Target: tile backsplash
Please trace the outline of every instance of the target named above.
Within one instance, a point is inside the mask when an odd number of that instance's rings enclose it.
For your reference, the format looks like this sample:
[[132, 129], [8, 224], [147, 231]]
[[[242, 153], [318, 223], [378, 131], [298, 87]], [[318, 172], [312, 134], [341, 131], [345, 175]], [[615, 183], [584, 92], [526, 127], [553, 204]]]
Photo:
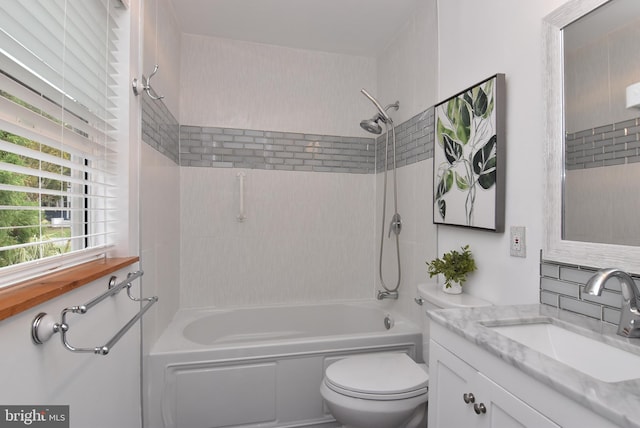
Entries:
[[[396, 163], [399, 168], [405, 166], [428, 159], [433, 158], [434, 152], [434, 108], [431, 107], [395, 127], [396, 139]], [[384, 132], [376, 138], [377, 146], [377, 160], [376, 169], [378, 173], [384, 171], [384, 153], [386, 137]], [[392, 160], [391, 156], [392, 150], [389, 146], [389, 160]], [[390, 147], [392, 142], [390, 133], [389, 142]]]
[[[376, 138], [370, 137], [353, 137], [296, 133], [281, 131], [242, 129], [204, 126], [180, 125], [162, 102], [155, 102], [143, 96], [142, 101], [142, 133], [143, 141], [181, 166], [189, 167], [240, 168], [295, 171], [332, 172], [371, 174], [382, 171], [385, 142], [385, 133]], [[433, 157], [434, 120], [432, 107], [395, 127], [396, 137], [396, 159], [398, 167], [406, 166]], [[391, 149], [388, 156], [391, 160]]]
[[142, 112], [142, 140], [150, 146], [173, 161], [174, 163], [179, 164], [179, 126], [178, 122], [163, 102], [154, 101], [146, 96], [141, 96]]
[[628, 120], [581, 131], [567, 134], [565, 139], [566, 143], [565, 165], [568, 170], [602, 167], [629, 163], [640, 162], [640, 118]]
[[300, 171], [363, 173], [372, 173], [375, 156], [374, 138], [332, 136], [257, 130], [211, 127], [190, 126], [182, 125], [180, 129], [180, 165], [191, 167], [243, 168]]
[[[583, 292], [585, 285], [598, 269], [595, 268], [565, 264], [542, 259], [540, 266], [540, 303], [577, 313], [617, 325], [619, 321], [622, 298], [618, 279], [610, 279], [606, 284], [601, 296], [592, 296]], [[640, 277], [632, 275], [637, 284], [640, 282]]]

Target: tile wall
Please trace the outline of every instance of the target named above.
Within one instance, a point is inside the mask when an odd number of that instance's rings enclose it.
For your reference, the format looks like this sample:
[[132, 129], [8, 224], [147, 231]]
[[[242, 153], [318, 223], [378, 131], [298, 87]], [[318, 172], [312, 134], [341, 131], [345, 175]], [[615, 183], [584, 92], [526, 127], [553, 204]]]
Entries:
[[[585, 284], [597, 269], [589, 267], [563, 264], [542, 259], [540, 266], [540, 303], [577, 313], [618, 325], [620, 315], [621, 295], [619, 283], [614, 279], [607, 282], [606, 287], [601, 296], [593, 296], [583, 293]], [[573, 133], [567, 133], [566, 140], [565, 166], [567, 170], [578, 174], [587, 169], [637, 163], [640, 162], [640, 119], [636, 118]], [[575, 216], [567, 232], [579, 236], [573, 230], [589, 230], [589, 237], [597, 239], [610, 239], [611, 235], [617, 236], [614, 232], [604, 227], [603, 223], [614, 227], [618, 224], [630, 224], [618, 218], [614, 221], [602, 222], [603, 217], [613, 213], [601, 205], [596, 206], [590, 205], [595, 219], [595, 226], [585, 225], [579, 222], [586, 220], [581, 216]], [[581, 196], [587, 205], [590, 201], [589, 196], [594, 190], [587, 183], [591, 180], [606, 183], [617, 176], [596, 175], [592, 172], [584, 171], [586, 175], [577, 181], [584, 184], [584, 194], [578, 194], [579, 188], [571, 185], [574, 198], [578, 195], [579, 200]], [[626, 236], [633, 235], [628, 228], [622, 228], [618, 241], [623, 242]], [[602, 237], [595, 236], [592, 227], [602, 228]], [[578, 212], [586, 208], [571, 201], [570, 206], [575, 206]], [[574, 183], [575, 179], [568, 175], [567, 179]], [[640, 277], [634, 276], [635, 281], [640, 284]], [[604, 209], [602, 213], [595, 210]], [[597, 184], [591, 183], [595, 188]]]
[[179, 126], [178, 122], [163, 102], [151, 100], [147, 95], [141, 96], [142, 112], [142, 140], [150, 146], [173, 161], [174, 163], [179, 164]]
[[[564, 264], [542, 259], [540, 266], [540, 302], [564, 310], [574, 312], [614, 324], [618, 324], [620, 315], [621, 299], [620, 285], [616, 279], [612, 279], [607, 282], [601, 296], [593, 296], [583, 293], [584, 286], [597, 269], [588, 267]], [[640, 276], [633, 275], [634, 280], [640, 285]]]
[[242, 129], [192, 126], [182, 125], [180, 129], [180, 165], [190, 167], [240, 168], [299, 171], [360, 173], [372, 173], [375, 155], [375, 142], [373, 138], [348, 137]]
[[[424, 160], [433, 158], [434, 148], [434, 108], [431, 107], [395, 127], [396, 139], [396, 161], [397, 167], [406, 166]], [[384, 132], [377, 139], [377, 158], [376, 169], [378, 173], [384, 171], [384, 155], [386, 136]], [[392, 153], [391, 146], [388, 153]], [[388, 144], [392, 144], [391, 138]]]
[[[378, 138], [378, 151], [373, 137], [347, 137], [273, 131], [181, 125], [176, 135], [175, 121], [162, 102], [143, 101], [143, 139], [148, 146], [175, 162], [180, 172], [179, 206], [183, 207], [179, 216], [182, 241], [179, 252], [181, 274], [180, 307], [207, 306], [229, 306], [371, 297], [376, 226], [376, 211], [370, 209], [375, 200], [375, 181], [368, 176], [381, 171], [382, 160], [376, 172], [376, 159], [383, 156], [384, 135]], [[422, 188], [432, 174], [430, 164], [423, 163], [433, 156], [433, 112], [431, 108], [398, 125], [396, 129], [398, 167], [412, 165], [410, 170], [400, 169], [399, 179], [409, 201], [403, 204], [409, 233], [413, 223], [413, 233], [404, 237], [402, 241], [406, 276], [432, 255], [427, 251], [433, 241], [432, 233], [423, 231], [420, 225], [427, 209], [407, 209], [417, 197], [422, 198]], [[236, 169], [246, 169], [247, 209], [251, 217], [245, 224], [236, 222]], [[318, 174], [296, 175], [306, 171], [340, 173], [330, 175]], [[241, 268], [245, 260], [252, 260], [252, 269]], [[157, 253], [157, 245], [147, 251]], [[344, 236], [344, 227], [351, 232]], [[302, 239], [299, 246], [291, 244]], [[212, 277], [217, 285], [212, 287]]]
[[567, 170], [585, 169], [629, 163], [640, 162], [640, 118], [636, 118], [595, 128], [566, 134], [566, 150], [565, 161]]
[[[373, 173], [375, 160], [377, 173], [383, 169], [384, 134], [377, 138], [377, 157], [373, 138], [343, 137], [209, 127], [180, 126], [163, 103], [149, 101], [143, 98], [143, 141], [181, 167], [239, 168], [367, 174]], [[619, 284], [614, 280], [609, 281], [602, 296], [583, 295], [584, 285], [597, 269], [542, 260], [540, 264], [540, 303], [613, 323], [618, 323], [621, 300]], [[617, 162], [624, 153], [630, 163], [638, 157], [636, 145], [640, 131], [637, 121], [634, 120], [571, 135], [567, 160], [573, 169], [600, 166], [608, 162]], [[396, 126], [397, 164], [401, 168], [433, 157], [433, 107]], [[585, 146], [598, 149], [598, 154], [590, 152]], [[626, 145], [625, 150], [614, 150], [622, 144]], [[627, 131], [615, 132], [622, 127]]]
[[140, 215], [143, 220], [140, 225], [141, 241], [141, 267], [146, 274], [141, 279], [145, 295], [159, 295], [161, 304], [153, 306], [145, 317], [143, 340], [143, 352], [148, 352], [151, 346], [170, 321], [179, 306], [179, 296], [180, 264], [180, 215], [179, 203], [180, 195], [180, 168], [178, 164], [178, 123], [163, 102], [151, 100], [145, 95], [141, 97], [143, 115], [142, 124], [142, 139], [146, 144], [142, 144], [140, 156]]
[[[181, 125], [180, 130], [180, 165], [190, 167], [246, 168], [257, 169], [300, 171], [357, 173], [369, 174], [382, 171], [386, 136], [384, 132], [377, 139], [364, 137], [347, 137], [257, 130], [193, 126]], [[409, 165], [433, 157], [433, 108], [429, 108], [410, 119], [396, 126], [396, 158], [398, 167]], [[373, 170], [377, 158], [377, 169]]]
[[[381, 134], [378, 138], [317, 135], [272, 131], [180, 125], [162, 102], [154, 102], [143, 96], [142, 103], [143, 118], [142, 125], [143, 141], [181, 166], [190, 167], [240, 168], [299, 171], [361, 173], [368, 174], [382, 171], [386, 134]], [[433, 106], [408, 120], [396, 126], [396, 166], [401, 167], [432, 158], [434, 133], [433, 119]]]

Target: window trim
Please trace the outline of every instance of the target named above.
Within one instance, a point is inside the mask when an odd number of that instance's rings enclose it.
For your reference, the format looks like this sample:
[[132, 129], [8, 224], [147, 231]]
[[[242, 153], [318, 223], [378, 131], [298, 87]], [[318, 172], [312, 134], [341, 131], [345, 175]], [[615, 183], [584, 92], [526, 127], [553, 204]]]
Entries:
[[139, 256], [131, 257], [105, 258], [88, 262], [31, 279], [0, 289], [0, 320], [8, 318], [89, 283], [132, 264], [139, 262]]

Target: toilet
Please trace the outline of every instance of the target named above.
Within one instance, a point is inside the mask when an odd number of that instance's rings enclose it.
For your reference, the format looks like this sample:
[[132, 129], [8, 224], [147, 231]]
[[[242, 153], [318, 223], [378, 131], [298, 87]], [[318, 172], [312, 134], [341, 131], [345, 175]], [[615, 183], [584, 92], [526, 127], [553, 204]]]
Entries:
[[[417, 428], [426, 426], [426, 413], [428, 397], [428, 366], [413, 361], [406, 353], [382, 353], [351, 356], [341, 359], [327, 367], [320, 389], [321, 395], [334, 418], [346, 428]], [[489, 306], [491, 303], [467, 294], [453, 295], [444, 293], [438, 284], [419, 284], [418, 289], [419, 300], [425, 310], [459, 307]], [[423, 358], [428, 362], [428, 318], [426, 314], [423, 326]]]
[[349, 428], [391, 428], [402, 427], [411, 428], [418, 427], [425, 415], [428, 389], [428, 376], [426, 371], [405, 353], [380, 353], [353, 356], [342, 359], [328, 366], [321, 387], [321, 393], [331, 413], [338, 422]]

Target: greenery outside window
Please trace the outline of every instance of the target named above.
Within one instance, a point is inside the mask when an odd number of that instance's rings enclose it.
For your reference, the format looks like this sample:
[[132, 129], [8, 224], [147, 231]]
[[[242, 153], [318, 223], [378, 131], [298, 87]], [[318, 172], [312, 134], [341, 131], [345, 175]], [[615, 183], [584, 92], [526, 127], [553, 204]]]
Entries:
[[3, 0], [0, 4], [0, 287], [56, 268], [69, 266], [101, 256], [113, 245], [116, 234], [118, 189], [116, 185], [121, 114], [125, 112], [118, 87], [118, 75], [124, 71], [119, 64], [122, 31], [120, 27], [127, 14], [120, 0], [51, 0], [35, 1]]

